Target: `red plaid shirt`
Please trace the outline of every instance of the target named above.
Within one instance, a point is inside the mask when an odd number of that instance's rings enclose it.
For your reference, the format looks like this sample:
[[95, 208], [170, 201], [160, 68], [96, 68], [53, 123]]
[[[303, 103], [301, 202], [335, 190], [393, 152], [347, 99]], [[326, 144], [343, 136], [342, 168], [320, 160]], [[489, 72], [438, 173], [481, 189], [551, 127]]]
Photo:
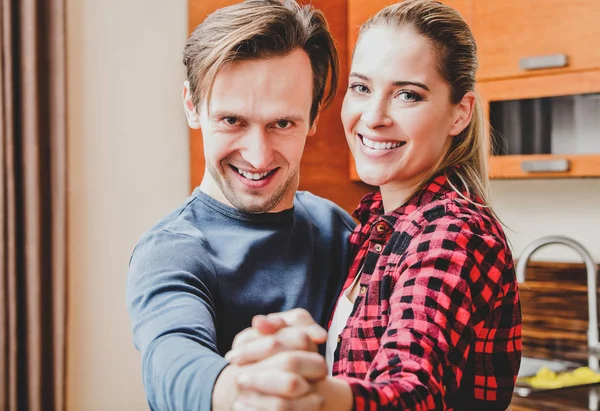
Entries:
[[[332, 373], [350, 384], [354, 397], [354, 410], [505, 410], [510, 403], [521, 359], [521, 312], [512, 256], [500, 224], [485, 208], [473, 205], [461, 198], [450, 186], [446, 177], [441, 174], [400, 208], [384, 214], [381, 196], [378, 192], [365, 196], [354, 214], [361, 223], [350, 237], [357, 254], [344, 288], [349, 286], [361, 268], [360, 290], [347, 325], [339, 337]], [[455, 174], [449, 173], [452, 184], [467, 196]]]

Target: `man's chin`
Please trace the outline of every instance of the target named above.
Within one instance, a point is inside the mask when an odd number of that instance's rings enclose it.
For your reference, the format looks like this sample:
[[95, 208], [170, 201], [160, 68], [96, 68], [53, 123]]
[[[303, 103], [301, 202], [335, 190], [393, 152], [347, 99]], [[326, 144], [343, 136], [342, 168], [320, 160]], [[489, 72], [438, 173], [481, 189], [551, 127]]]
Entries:
[[281, 200], [281, 196], [273, 196], [269, 198], [249, 196], [243, 196], [235, 195], [233, 196], [229, 196], [228, 200], [234, 207], [241, 211], [246, 213], [257, 214], [272, 212], [279, 204]]

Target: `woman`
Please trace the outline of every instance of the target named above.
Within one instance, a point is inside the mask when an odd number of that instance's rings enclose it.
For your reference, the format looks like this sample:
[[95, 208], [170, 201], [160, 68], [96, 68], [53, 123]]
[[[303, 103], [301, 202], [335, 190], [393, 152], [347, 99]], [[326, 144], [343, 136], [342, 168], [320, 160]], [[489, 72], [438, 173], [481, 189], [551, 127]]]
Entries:
[[[342, 108], [342, 121], [360, 178], [368, 184], [379, 186], [381, 191], [364, 197], [354, 215], [361, 223], [351, 238], [358, 252], [333, 317], [326, 350], [336, 378], [327, 378], [318, 388], [326, 399], [324, 410], [353, 409], [452, 410], [504, 410], [509, 405], [520, 363], [521, 349], [521, 313], [512, 257], [501, 225], [488, 204], [487, 154], [481, 109], [475, 95], [476, 46], [470, 29], [455, 10], [431, 0], [409, 0], [385, 8], [361, 27], [349, 78], [349, 86]], [[251, 398], [244, 405], [253, 407]]]

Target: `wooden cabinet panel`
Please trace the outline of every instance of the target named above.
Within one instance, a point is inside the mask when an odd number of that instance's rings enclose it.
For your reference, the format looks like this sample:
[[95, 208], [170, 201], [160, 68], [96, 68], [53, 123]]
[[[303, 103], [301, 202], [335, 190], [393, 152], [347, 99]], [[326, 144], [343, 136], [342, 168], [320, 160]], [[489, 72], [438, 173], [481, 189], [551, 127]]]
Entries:
[[[600, 25], [598, 21], [600, 14], [600, 0], [475, 0], [472, 5], [472, 24], [479, 50], [480, 68], [478, 74], [479, 79], [490, 79], [508, 77], [537, 75], [555, 72], [578, 71], [594, 68], [600, 68], [600, 48], [596, 46], [600, 40]], [[519, 59], [527, 57], [542, 56], [554, 54], [566, 54], [568, 59], [568, 67], [560, 68], [526, 71], [520, 68]]]
[[[478, 91], [483, 101], [483, 109], [489, 123], [489, 101], [513, 100], [540, 97], [547, 97], [600, 92], [600, 70], [593, 70], [587, 72], [550, 75], [483, 82], [478, 84]], [[591, 154], [589, 155], [543, 155], [491, 156], [490, 161], [490, 177], [495, 179], [512, 178], [553, 178], [576, 177], [600, 177], [600, 154]], [[570, 165], [569, 171], [563, 172], [530, 173], [522, 170], [520, 165], [524, 161], [550, 160], [565, 159], [569, 161]]]

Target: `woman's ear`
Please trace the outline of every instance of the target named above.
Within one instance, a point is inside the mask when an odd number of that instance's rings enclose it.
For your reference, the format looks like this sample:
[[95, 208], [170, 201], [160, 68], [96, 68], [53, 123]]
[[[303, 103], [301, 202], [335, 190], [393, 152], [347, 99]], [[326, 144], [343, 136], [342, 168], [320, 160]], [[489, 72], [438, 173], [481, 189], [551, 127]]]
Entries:
[[199, 115], [193, 101], [190, 89], [189, 81], [185, 80], [182, 93], [182, 99], [185, 113], [189, 127], [193, 129], [200, 129], [200, 124]]
[[454, 107], [453, 114], [453, 122], [450, 129], [449, 134], [451, 136], [455, 136], [461, 133], [469, 124], [471, 120], [474, 110], [476, 101], [476, 97], [475, 92], [469, 91], [463, 97], [459, 103]]

